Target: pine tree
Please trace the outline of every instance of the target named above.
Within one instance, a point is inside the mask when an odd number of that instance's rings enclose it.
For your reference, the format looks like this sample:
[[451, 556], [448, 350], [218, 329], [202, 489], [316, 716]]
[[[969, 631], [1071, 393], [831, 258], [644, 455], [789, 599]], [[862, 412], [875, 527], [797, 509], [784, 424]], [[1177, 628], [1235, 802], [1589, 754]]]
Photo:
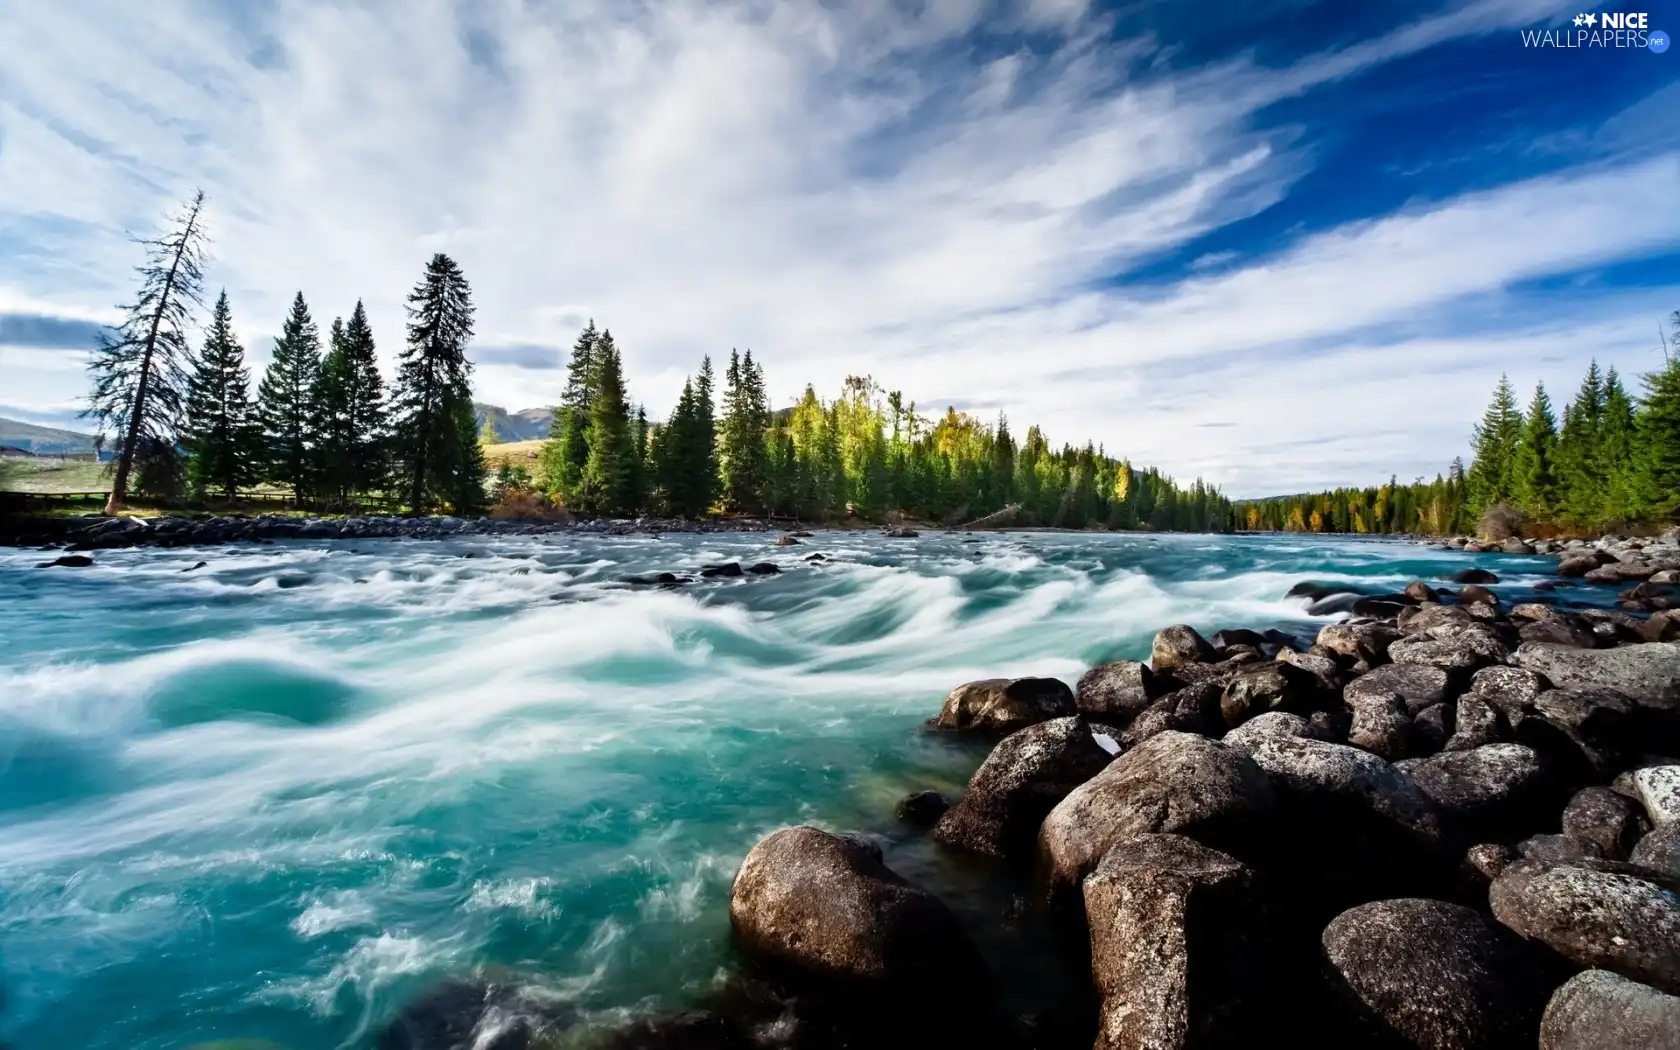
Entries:
[[632, 467], [627, 504], [629, 509], [638, 512], [646, 508], [649, 502], [650, 448], [650, 430], [644, 406], [638, 405], [635, 415], [631, 423], [631, 463]]
[[1566, 408], [1557, 448], [1557, 473], [1562, 514], [1567, 520], [1584, 527], [1596, 522], [1603, 506], [1605, 473], [1599, 450], [1604, 410], [1604, 394], [1602, 377], [1595, 359], [1591, 364], [1574, 399]]
[[1556, 507], [1556, 482], [1554, 469], [1557, 435], [1555, 415], [1543, 384], [1538, 384], [1525, 420], [1522, 436], [1513, 464], [1513, 487], [1518, 506], [1530, 517], [1541, 520], [1549, 520]]
[[697, 494], [702, 480], [695, 468], [698, 458], [696, 450], [698, 439], [698, 408], [692, 380], [688, 379], [669, 418], [659, 432], [653, 469], [663, 505], [669, 513], [684, 517], [697, 517], [704, 511], [706, 501]]
[[267, 477], [290, 486], [299, 503], [309, 494], [312, 477], [315, 406], [315, 384], [321, 369], [320, 336], [300, 290], [275, 342], [272, 360], [260, 383], [258, 413], [264, 433]]
[[401, 354], [394, 396], [394, 449], [403, 474], [410, 512], [422, 515], [442, 500], [452, 502], [462, 512], [461, 500], [474, 505], [483, 498], [483, 460], [472, 421], [470, 367], [463, 350], [472, 337], [474, 312], [468, 283], [456, 262], [440, 252], [429, 261], [424, 275], [408, 298], [408, 342]]
[[632, 504], [635, 470], [633, 459], [635, 451], [631, 433], [628, 404], [622, 373], [622, 362], [609, 330], [603, 330], [594, 348], [589, 393], [589, 425], [586, 435], [589, 452], [581, 493], [581, 505], [593, 514], [620, 515], [631, 513], [636, 509]]
[[1517, 408], [1514, 393], [1507, 377], [1502, 375], [1491, 402], [1480, 424], [1473, 429], [1472, 439], [1473, 457], [1468, 476], [1470, 499], [1474, 513], [1478, 515], [1492, 505], [1511, 503], [1514, 497], [1514, 458], [1522, 436], [1523, 418]]
[[752, 512], [762, 508], [762, 491], [765, 479], [765, 432], [768, 414], [761, 375], [752, 359], [750, 351], [743, 357], [733, 350], [725, 378], [724, 413], [718, 443], [718, 457], [725, 504], [730, 510]]
[[228, 298], [224, 289], [215, 305], [204, 343], [188, 385], [186, 412], [186, 436], [191, 455], [189, 474], [196, 490], [219, 490], [225, 499], [235, 499], [239, 488], [254, 483], [261, 475], [262, 438], [249, 392], [249, 374], [242, 349], [233, 332]]
[[1634, 479], [1642, 508], [1648, 517], [1664, 522], [1680, 517], [1680, 357], [1670, 357], [1662, 369], [1644, 378], [1645, 393], [1638, 421], [1638, 452]]
[[696, 473], [693, 497], [699, 503], [693, 515], [698, 516], [709, 510], [721, 491], [714, 375], [710, 355], [705, 355], [694, 385], [694, 431], [691, 452], [693, 456], [692, 468]]
[[1610, 368], [1605, 375], [1605, 402], [1599, 445], [1599, 451], [1605, 474], [1604, 497], [1597, 520], [1607, 526], [1618, 526], [1632, 519], [1639, 513], [1642, 493], [1641, 474], [1635, 463], [1638, 440], [1633, 402], [1623, 387], [1615, 368]]
[[560, 402], [554, 410], [548, 440], [543, 450], [544, 473], [550, 493], [569, 504], [576, 499], [583, 484], [589, 459], [587, 433], [590, 423], [591, 389], [595, 352], [599, 335], [592, 318], [576, 339], [567, 369], [567, 383]]
[[348, 325], [337, 319], [332, 323], [329, 345], [316, 386], [314, 471], [322, 491], [333, 495], [341, 508], [349, 505], [354, 494], [383, 487], [389, 476], [389, 425], [375, 343], [363, 304], [358, 300]]
[[201, 306], [202, 269], [205, 259], [206, 236], [201, 219], [205, 198], [199, 190], [170, 222], [170, 230], [158, 237], [140, 240], [147, 260], [136, 269], [141, 281], [134, 301], [122, 307], [127, 317], [120, 324], [102, 333], [88, 365], [92, 386], [87, 414], [117, 435], [118, 449], [112, 488], [104, 513], [116, 515], [126, 500], [130, 476], [139, 456], [164, 457], [170, 461], [162, 475], [173, 476], [176, 443], [188, 381], [185, 367], [191, 357], [187, 334], [195, 307]]

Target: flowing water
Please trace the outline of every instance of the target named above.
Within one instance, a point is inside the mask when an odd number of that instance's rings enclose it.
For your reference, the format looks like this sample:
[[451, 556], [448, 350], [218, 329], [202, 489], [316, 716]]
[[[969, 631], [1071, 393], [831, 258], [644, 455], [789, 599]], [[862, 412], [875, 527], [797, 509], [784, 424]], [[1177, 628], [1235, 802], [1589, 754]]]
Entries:
[[[476, 972], [508, 975], [572, 1002], [595, 1022], [683, 1006], [730, 968], [728, 883], [742, 855], [767, 831], [794, 822], [885, 832], [889, 863], [953, 899], [1000, 969], [1011, 965], [985, 880], [918, 838], [890, 832], [895, 800], [920, 787], [957, 792], [985, 749], [921, 732], [948, 689], [970, 678], [1035, 674], [1074, 680], [1093, 661], [1146, 655], [1152, 633], [1168, 623], [1316, 631], [1319, 622], [1282, 594], [1303, 577], [1382, 591], [1479, 563], [1500, 572], [1512, 597], [1550, 568], [1550, 560], [1446, 553], [1394, 542], [1182, 535], [1000, 534], [894, 540], [858, 533], [821, 533], [797, 547], [773, 548], [762, 535], [468, 538], [449, 541], [367, 541], [100, 552], [92, 569], [37, 569], [41, 551], [0, 550], [0, 1039], [8, 1050], [175, 1048], [218, 1039], [264, 1039], [295, 1050], [368, 1047], [400, 1006], [437, 979]], [[626, 587], [620, 577], [728, 560], [779, 562], [784, 573], [660, 589]]]

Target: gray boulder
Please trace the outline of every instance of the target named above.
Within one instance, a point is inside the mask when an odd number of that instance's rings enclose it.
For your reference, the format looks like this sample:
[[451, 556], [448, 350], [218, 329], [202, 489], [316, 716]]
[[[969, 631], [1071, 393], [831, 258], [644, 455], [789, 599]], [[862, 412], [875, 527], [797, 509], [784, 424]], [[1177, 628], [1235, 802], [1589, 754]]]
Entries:
[[983, 679], [959, 686], [948, 695], [939, 714], [929, 725], [939, 729], [999, 734], [1006, 734], [1049, 719], [1071, 715], [1075, 712], [1072, 691], [1060, 680], [1050, 678]]
[[868, 989], [895, 996], [910, 988], [968, 997], [988, 991], [991, 981], [979, 954], [953, 914], [939, 900], [886, 868], [879, 847], [863, 840], [833, 835], [809, 826], [794, 826], [769, 835], [750, 850], [732, 884], [729, 915], [738, 943], [749, 957], [769, 968], [810, 981]]
[[1247, 665], [1225, 684], [1220, 701], [1221, 713], [1225, 727], [1237, 727], [1256, 715], [1277, 711], [1302, 712], [1308, 709], [1318, 688], [1318, 681], [1314, 675], [1290, 663], [1270, 661]]
[[1362, 695], [1392, 694], [1400, 697], [1404, 703], [1407, 715], [1413, 715], [1448, 698], [1449, 678], [1447, 673], [1439, 668], [1422, 664], [1388, 664], [1352, 680], [1343, 689], [1344, 701]]
[[1123, 660], [1103, 664], [1092, 668], [1080, 678], [1075, 691], [1075, 705], [1081, 713], [1106, 721], [1124, 724], [1170, 689], [1170, 683], [1159, 680], [1148, 665], [1137, 661]]
[[1526, 624], [1519, 628], [1519, 640], [1524, 643], [1546, 643], [1578, 648], [1594, 648], [1597, 643], [1597, 638], [1588, 622], [1575, 617], [1555, 616], [1550, 618]]
[[1352, 718], [1347, 739], [1349, 744], [1391, 761], [1399, 760], [1406, 756], [1411, 728], [1403, 700], [1396, 694], [1358, 692], [1347, 696], [1346, 703], [1352, 714]]
[[1133, 747], [1162, 732], [1174, 731], [1216, 735], [1224, 728], [1219, 704], [1224, 690], [1221, 684], [1216, 681], [1190, 685], [1163, 696], [1134, 718], [1122, 734], [1119, 741], [1126, 747]]
[[1644, 709], [1680, 715], [1680, 643], [1658, 643], [1626, 645], [1608, 649], [1583, 649], [1551, 644], [1523, 644], [1511, 658], [1514, 665], [1540, 673], [1556, 687], [1617, 692]]
[[1631, 850], [1640, 840], [1649, 826], [1637, 804], [1606, 787], [1594, 786], [1579, 790], [1566, 806], [1561, 817], [1561, 827], [1563, 834], [1591, 845], [1599, 855], [1612, 860], [1627, 859]]
[[1395, 663], [1418, 664], [1440, 668], [1452, 675], [1467, 677], [1479, 668], [1503, 663], [1510, 655], [1509, 650], [1493, 631], [1486, 629], [1461, 628], [1443, 638], [1428, 633], [1403, 639], [1390, 647], [1389, 656]]
[[1498, 714], [1481, 696], [1472, 692], [1460, 697], [1455, 706], [1455, 722], [1453, 735], [1444, 743], [1443, 750], [1468, 750], [1499, 741], [1501, 736]]
[[1050, 893], [1055, 897], [1073, 889], [1092, 871], [1116, 842], [1148, 833], [1183, 833], [1215, 847], [1250, 841], [1264, 831], [1264, 819], [1272, 813], [1274, 802], [1270, 779], [1247, 755], [1197, 735], [1169, 730], [1152, 737], [1122, 755], [1060, 802], [1042, 822], [1038, 849]]
[[1350, 661], [1362, 661], [1373, 667], [1386, 662], [1390, 645], [1400, 637], [1398, 630], [1382, 622], [1343, 622], [1326, 625], [1317, 636], [1317, 644]]
[[999, 743], [972, 777], [962, 798], [940, 818], [933, 831], [934, 838], [951, 846], [997, 858], [1030, 855], [1042, 820], [1067, 794], [1108, 766], [1111, 755], [1097, 744], [1084, 717], [1058, 718], [1014, 732]]
[[1154, 671], [1159, 672], [1170, 671], [1186, 664], [1207, 663], [1215, 660], [1217, 655], [1206, 639], [1190, 626], [1181, 624], [1167, 627], [1156, 634], [1153, 642], [1150, 662]]
[[1644, 808], [1653, 825], [1660, 827], [1680, 821], [1680, 765], [1664, 764], [1641, 767], [1631, 771], [1629, 775], [1636, 796]]
[[1631, 851], [1628, 858], [1630, 862], [1658, 873], [1667, 879], [1680, 880], [1680, 823], [1669, 823], [1651, 831], [1641, 838]]
[[1446, 751], [1434, 756], [1404, 761], [1398, 764], [1441, 810], [1473, 826], [1531, 822], [1544, 801], [1546, 784], [1543, 768], [1534, 750], [1519, 744], [1491, 744], [1464, 751]]
[[1225, 745], [1252, 755], [1254, 748], [1261, 740], [1272, 737], [1314, 737], [1314, 730], [1308, 719], [1296, 714], [1280, 711], [1274, 711], [1259, 715], [1245, 722], [1241, 726], [1226, 733], [1222, 740]]
[[1539, 1046], [1541, 1050], [1670, 1050], [1680, 1046], [1680, 998], [1627, 979], [1611, 971], [1594, 969], [1576, 975], [1555, 992], [1545, 1010], [1540, 1028]]
[[1533, 1046], [1550, 989], [1545, 968], [1534, 948], [1471, 909], [1439, 901], [1414, 898], [1376, 901], [1344, 911], [1322, 932], [1323, 949], [1337, 983], [1371, 1035], [1384, 1043], [1444, 1050], [1491, 1050]]
[[1260, 904], [1254, 891], [1254, 872], [1235, 859], [1177, 834], [1146, 834], [1117, 843], [1083, 884], [1083, 898], [1090, 931], [1093, 980], [1100, 998], [1097, 1050], [1154, 1050], [1158, 1048], [1233, 1044], [1238, 1041], [1241, 1006], [1256, 955], [1255, 917]]
[[1609, 969], [1674, 995], [1680, 988], [1680, 895], [1641, 878], [1572, 865], [1541, 867], [1518, 863], [1510, 867], [1490, 886], [1489, 901], [1495, 918], [1521, 935], [1540, 942], [1582, 966]]

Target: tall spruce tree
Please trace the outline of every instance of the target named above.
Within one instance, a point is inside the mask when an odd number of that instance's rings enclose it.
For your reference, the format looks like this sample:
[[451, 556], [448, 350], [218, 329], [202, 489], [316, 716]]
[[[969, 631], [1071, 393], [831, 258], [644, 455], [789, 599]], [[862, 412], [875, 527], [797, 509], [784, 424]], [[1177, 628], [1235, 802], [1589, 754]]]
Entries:
[[1543, 384], [1538, 383], [1525, 420], [1521, 439], [1513, 464], [1513, 488], [1518, 505], [1530, 518], [1549, 521], [1556, 509], [1556, 480], [1554, 466], [1558, 439], [1555, 414]]
[[1596, 521], [1603, 505], [1605, 472], [1599, 453], [1599, 446], [1604, 408], [1604, 394], [1602, 377], [1595, 359], [1591, 364], [1576, 395], [1566, 408], [1557, 446], [1557, 469], [1560, 509], [1563, 518], [1578, 526], [1586, 526]]
[[472, 336], [474, 312], [469, 285], [457, 263], [440, 252], [429, 261], [424, 274], [408, 298], [407, 345], [400, 355], [394, 394], [394, 449], [402, 472], [410, 513], [425, 514], [441, 501], [452, 503], [458, 512], [467, 512], [483, 500], [483, 459], [472, 420], [470, 378], [471, 368], [464, 351]]
[[744, 357], [733, 350], [725, 376], [724, 413], [718, 440], [718, 458], [725, 505], [731, 510], [751, 512], [761, 509], [766, 463], [765, 434], [768, 424], [768, 410], [763, 391], [762, 375], [753, 362], [750, 350]]
[[202, 305], [202, 276], [207, 239], [202, 220], [205, 193], [198, 191], [168, 222], [169, 229], [155, 238], [139, 239], [146, 259], [136, 270], [140, 283], [134, 301], [123, 306], [124, 321], [102, 333], [88, 365], [92, 387], [87, 414], [116, 435], [117, 450], [112, 487], [104, 512], [115, 515], [126, 502], [130, 478], [142, 456], [169, 460], [151, 473], [173, 473], [188, 378], [186, 368], [191, 355], [187, 335], [195, 309]]
[[190, 451], [189, 476], [197, 491], [217, 491], [227, 500], [235, 499], [239, 488], [253, 483], [262, 476], [262, 437], [249, 391], [249, 372], [245, 364], [243, 350], [232, 329], [230, 304], [224, 289], [215, 304], [202, 349], [189, 380], [186, 410], [186, 440]]
[[1468, 475], [1470, 501], [1476, 514], [1496, 504], [1511, 504], [1514, 499], [1514, 460], [1522, 437], [1523, 419], [1507, 376], [1502, 375], [1483, 419], [1472, 431], [1473, 456]]
[[591, 318], [575, 342], [567, 368], [567, 382], [559, 404], [555, 408], [551, 422], [548, 441], [543, 450], [543, 467], [547, 486], [551, 493], [569, 504], [576, 500], [582, 488], [589, 460], [587, 434], [590, 423], [591, 389], [595, 351], [600, 336]]
[[1641, 490], [1635, 458], [1639, 446], [1634, 406], [1615, 369], [1610, 367], [1605, 376], [1605, 403], [1598, 451], [1605, 470], [1604, 495], [1598, 519], [1602, 525], [1617, 527], [1635, 518], [1641, 511]]
[[704, 502], [697, 497], [696, 492], [700, 485], [700, 474], [696, 467], [696, 450], [699, 438], [697, 418], [698, 412], [693, 382], [687, 379], [677, 403], [663, 427], [659, 430], [654, 457], [653, 469], [662, 504], [668, 513], [690, 518], [699, 516], [704, 511]]
[[322, 492], [331, 495], [339, 507], [348, 507], [356, 494], [384, 487], [389, 475], [389, 426], [383, 380], [379, 371], [375, 341], [362, 302], [358, 300], [348, 325], [335, 318], [316, 385], [314, 471]]
[[589, 386], [589, 425], [586, 435], [589, 453], [579, 501], [585, 509], [596, 514], [620, 515], [634, 513], [633, 492], [636, 469], [634, 462], [635, 448], [631, 431], [628, 402], [622, 376], [622, 362], [609, 330], [603, 330], [594, 347]]
[[630, 509], [640, 511], [648, 506], [650, 484], [649, 480], [650, 470], [650, 430], [644, 406], [638, 405], [635, 415], [631, 422], [631, 453], [632, 473], [627, 501]]
[[314, 453], [315, 385], [322, 367], [319, 333], [300, 290], [274, 344], [273, 357], [260, 383], [258, 393], [258, 414], [264, 434], [266, 476], [289, 486], [300, 503], [309, 495]]
[[709, 510], [721, 490], [718, 449], [718, 428], [715, 397], [715, 381], [712, 363], [709, 354], [703, 356], [701, 367], [696, 377], [694, 386], [695, 432], [693, 450], [696, 475], [694, 498], [700, 501], [696, 516]]
[[1652, 519], [1667, 522], [1680, 517], [1680, 356], [1671, 356], [1661, 370], [1644, 377], [1645, 394], [1638, 420], [1638, 443], [1634, 480], [1642, 510]]

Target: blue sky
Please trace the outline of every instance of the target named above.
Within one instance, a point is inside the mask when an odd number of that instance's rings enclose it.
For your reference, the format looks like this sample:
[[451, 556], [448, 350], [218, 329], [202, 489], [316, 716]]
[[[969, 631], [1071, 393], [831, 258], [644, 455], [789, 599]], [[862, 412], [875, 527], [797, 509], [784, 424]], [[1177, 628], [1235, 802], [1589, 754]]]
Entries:
[[[1526, 0], [1084, 4], [1077, 0], [698, 3], [482, 2], [334, 3], [81, 0], [53, 5], [5, 1], [8, 61], [0, 68], [0, 414], [63, 424], [80, 404], [86, 337], [126, 299], [138, 232], [198, 185], [209, 193], [214, 240], [210, 294], [225, 285], [253, 364], [260, 369], [291, 297], [300, 287], [322, 323], [365, 299], [387, 365], [402, 335], [402, 298], [434, 250], [460, 260], [479, 302], [478, 394], [512, 410], [553, 401], [563, 382], [564, 349], [588, 316], [610, 327], [624, 351], [633, 394], [660, 418], [703, 353], [753, 347], [778, 403], [865, 373], [934, 414], [947, 405], [1044, 427], [1054, 442], [1081, 441], [1246, 495], [1435, 473], [1459, 452], [1499, 373], [1566, 395], [1591, 356], [1633, 375], [1659, 363], [1657, 323], [1680, 306], [1680, 53], [1628, 48], [1525, 49], [1522, 29], [1571, 28], [1577, 9]], [[1603, 9], [1647, 12], [1649, 26], [1680, 32], [1680, 3]]]

